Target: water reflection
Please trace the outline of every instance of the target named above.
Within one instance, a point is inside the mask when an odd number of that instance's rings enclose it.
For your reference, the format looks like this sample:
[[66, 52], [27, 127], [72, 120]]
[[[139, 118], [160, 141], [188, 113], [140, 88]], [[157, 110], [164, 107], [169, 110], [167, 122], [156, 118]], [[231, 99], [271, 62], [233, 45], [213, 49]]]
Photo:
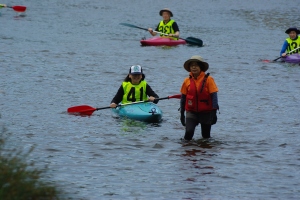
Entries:
[[[200, 173], [201, 175], [210, 174], [214, 173], [213, 168], [214, 170], [214, 167], [210, 165], [210, 159], [213, 159], [211, 158], [218, 155], [213, 151], [217, 151], [217, 145], [221, 143], [216, 141], [212, 139], [197, 139], [199, 140], [194, 140], [186, 142], [185, 141], [182, 143], [182, 147], [186, 148], [185, 149], [183, 154], [181, 154], [184, 158], [190, 162], [192, 168], [198, 169], [202, 170], [197, 172], [198, 174]], [[195, 178], [188, 178], [185, 180], [190, 181], [195, 181]]]

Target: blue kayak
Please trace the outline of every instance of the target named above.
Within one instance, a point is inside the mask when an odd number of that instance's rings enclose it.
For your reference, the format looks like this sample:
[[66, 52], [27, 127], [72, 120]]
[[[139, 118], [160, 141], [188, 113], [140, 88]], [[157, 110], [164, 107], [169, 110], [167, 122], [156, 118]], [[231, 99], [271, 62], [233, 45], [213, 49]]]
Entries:
[[145, 102], [147, 103], [142, 103], [132, 104], [124, 106], [117, 107], [116, 109], [111, 109], [114, 110], [112, 111], [116, 113], [121, 117], [126, 117], [126, 118], [140, 121], [156, 123], [162, 120], [162, 114], [163, 114], [160, 108], [155, 104], [150, 102]]

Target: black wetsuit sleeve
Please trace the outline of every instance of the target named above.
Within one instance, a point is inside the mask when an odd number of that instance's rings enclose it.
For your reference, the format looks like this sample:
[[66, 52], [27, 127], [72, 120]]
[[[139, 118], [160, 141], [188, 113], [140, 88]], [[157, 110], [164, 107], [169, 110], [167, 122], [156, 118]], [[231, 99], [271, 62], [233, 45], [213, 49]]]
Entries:
[[172, 25], [172, 27], [175, 33], [178, 31], [179, 33], [179, 28], [177, 23], [175, 21]]
[[185, 112], [185, 107], [186, 99], [186, 95], [182, 94], [181, 96], [180, 105], [180, 112], [183, 113]]
[[[152, 90], [151, 86], [147, 84], [146, 87], [146, 95], [150, 97], [151, 96], [156, 97], [154, 98], [159, 98], [159, 96]], [[154, 100], [154, 103], [157, 104], [159, 100]]]
[[115, 103], [118, 104], [122, 101], [124, 93], [124, 91], [122, 85], [121, 85], [116, 94], [112, 100], [111, 103]]

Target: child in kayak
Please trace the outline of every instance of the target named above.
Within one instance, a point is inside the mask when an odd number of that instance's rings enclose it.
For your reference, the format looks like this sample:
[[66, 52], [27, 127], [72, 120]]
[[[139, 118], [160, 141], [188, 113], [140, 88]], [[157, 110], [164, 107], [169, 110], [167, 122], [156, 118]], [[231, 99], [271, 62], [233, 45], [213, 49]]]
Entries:
[[285, 57], [286, 57], [289, 52], [292, 51], [290, 54], [299, 53], [300, 51], [299, 49], [294, 51], [293, 51], [295, 49], [299, 47], [300, 47], [300, 37], [298, 37], [298, 34], [300, 34], [300, 30], [299, 30], [295, 27], [291, 27], [284, 32], [290, 36], [284, 41], [282, 48], [280, 52], [280, 56]]
[[[163, 18], [163, 19], [157, 26], [155, 30], [156, 31], [163, 33], [165, 33], [160, 36], [165, 36], [165, 34], [167, 35], [176, 39], [178, 39], [180, 34], [178, 26], [175, 20], [171, 20], [171, 17], [173, 17], [173, 15], [170, 9], [166, 8], [162, 9], [159, 13]], [[148, 28], [148, 30], [152, 36], [155, 36], [157, 33], [153, 31], [153, 29], [152, 28]]]
[[143, 73], [142, 67], [139, 65], [130, 66], [129, 73], [124, 80], [122, 84], [118, 90], [116, 94], [112, 100], [110, 106], [112, 108], [116, 108], [119, 103], [121, 102], [122, 104], [134, 102], [139, 101], [147, 101], [147, 100], [158, 104], [158, 100], [154, 100], [159, 97], [152, 89], [148, 83], [143, 79], [145, 79], [145, 75]]

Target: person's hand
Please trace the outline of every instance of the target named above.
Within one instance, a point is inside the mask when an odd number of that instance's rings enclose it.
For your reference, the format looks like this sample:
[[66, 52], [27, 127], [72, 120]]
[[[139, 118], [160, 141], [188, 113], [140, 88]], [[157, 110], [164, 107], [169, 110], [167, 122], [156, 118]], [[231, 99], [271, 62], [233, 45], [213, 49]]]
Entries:
[[116, 108], [117, 106], [117, 104], [113, 103], [111, 103], [110, 106], [112, 108]]
[[211, 125], [216, 124], [217, 120], [217, 110], [213, 110], [212, 113], [211, 117], [212, 115], [212, 121]]
[[177, 37], [175, 38], [179, 37], [175, 34], [168, 34], [169, 37]]
[[151, 96], [148, 98], [148, 101], [153, 102], [155, 99], [155, 97]]
[[282, 57], [286, 57], [287, 55], [288, 54], [284, 53], [283, 52]]
[[181, 115], [180, 120], [182, 125], [185, 126], [186, 125], [184, 112], [181, 112]]
[[148, 28], [148, 31], [152, 34], [153, 33], [153, 29], [152, 28]]

